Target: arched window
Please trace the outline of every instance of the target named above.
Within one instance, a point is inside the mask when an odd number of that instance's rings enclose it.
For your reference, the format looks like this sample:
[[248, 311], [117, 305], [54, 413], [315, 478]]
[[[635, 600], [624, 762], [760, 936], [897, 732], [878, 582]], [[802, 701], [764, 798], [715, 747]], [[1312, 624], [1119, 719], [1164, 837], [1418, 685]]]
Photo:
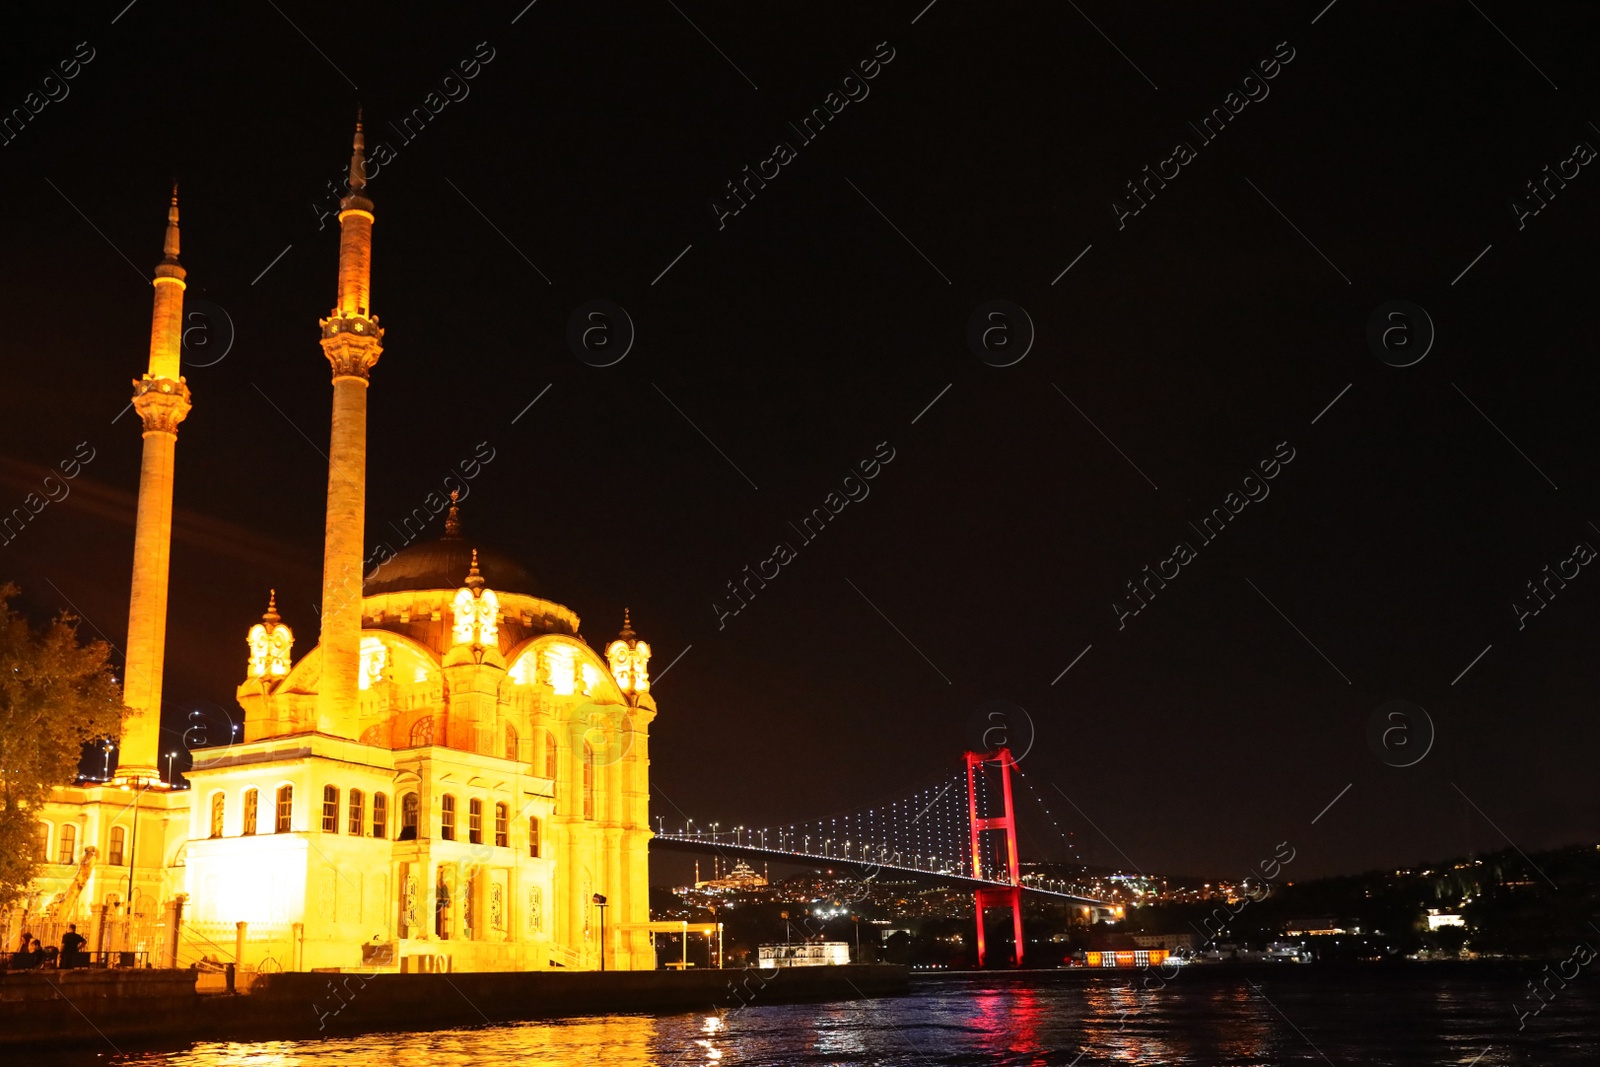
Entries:
[[504, 758], [510, 761], [515, 761], [520, 758], [518, 733], [513, 725], [509, 723], [505, 724], [504, 744]]
[[433, 721], [432, 716], [425, 716], [414, 723], [410, 732], [410, 747], [427, 747], [433, 745]]
[[57, 859], [58, 864], [71, 864], [75, 862], [76, 854], [76, 847], [77, 827], [71, 823], [66, 823], [61, 826], [58, 840]]
[[373, 809], [372, 837], [382, 839], [387, 838], [388, 812], [388, 799], [385, 793], [377, 793], [373, 795], [372, 811]]
[[42, 821], [35, 829], [34, 847], [35, 859], [39, 862], [46, 862], [48, 858], [49, 837], [51, 824]]
[[436, 881], [435, 916], [435, 934], [441, 939], [448, 939], [450, 934], [451, 892], [444, 865], [440, 865]]
[[469, 843], [476, 844], [483, 844], [483, 804], [480, 799], [474, 798], [469, 801]]
[[495, 824], [494, 829], [495, 838], [494, 843], [496, 847], [509, 847], [509, 823], [508, 806], [504, 803], [496, 803], [494, 811]]
[[225, 793], [217, 792], [212, 795], [210, 803], [210, 830], [209, 837], [214, 838], [221, 838], [224, 834], [225, 800]]
[[351, 836], [359, 837], [364, 835], [365, 811], [363, 791], [357, 789], [350, 789], [348, 799], [348, 831]]
[[276, 796], [276, 808], [274, 832], [281, 833], [292, 832], [293, 785], [284, 785], [278, 788]]
[[544, 776], [553, 780], [557, 777], [557, 742], [554, 732], [547, 730], [544, 734]]
[[593, 747], [586, 742], [584, 746], [582, 777], [583, 803], [583, 818], [591, 820], [595, 818], [595, 757]]
[[456, 800], [453, 795], [445, 794], [441, 799], [441, 839], [451, 841], [455, 840], [456, 810]]
[[402, 820], [398, 840], [405, 841], [418, 839], [420, 812], [419, 796], [414, 792], [403, 795], [401, 802], [401, 814]]
[[340, 800], [339, 789], [331, 785], [326, 785], [323, 792], [322, 831], [326, 833], [338, 833], [338, 827]]
[[243, 823], [241, 831], [242, 835], [254, 835], [257, 831], [259, 802], [259, 790], [255, 788], [249, 788], [244, 792], [243, 801]]
[[541, 832], [540, 820], [536, 817], [529, 817], [529, 855], [533, 858], [539, 858], [541, 847]]
[[124, 866], [124, 854], [126, 831], [121, 827], [114, 827], [110, 830], [107, 863], [112, 866]]

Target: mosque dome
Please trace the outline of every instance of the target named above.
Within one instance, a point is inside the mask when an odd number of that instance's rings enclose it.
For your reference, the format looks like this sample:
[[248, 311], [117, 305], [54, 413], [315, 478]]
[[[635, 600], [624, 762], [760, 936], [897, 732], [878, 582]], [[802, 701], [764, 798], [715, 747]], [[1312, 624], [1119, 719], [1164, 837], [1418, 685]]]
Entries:
[[453, 590], [462, 586], [474, 564], [488, 587], [499, 592], [535, 596], [533, 579], [527, 570], [509, 556], [461, 537], [462, 528], [456, 496], [453, 492], [443, 538], [432, 542], [419, 542], [401, 550], [367, 574], [363, 581], [363, 596], [425, 590]]
[[500, 592], [535, 596], [534, 583], [529, 571], [507, 555], [459, 537], [447, 536], [436, 541], [415, 544], [404, 549], [366, 575], [363, 582], [363, 596], [396, 592], [459, 588], [467, 577], [476, 549], [478, 569], [488, 587]]

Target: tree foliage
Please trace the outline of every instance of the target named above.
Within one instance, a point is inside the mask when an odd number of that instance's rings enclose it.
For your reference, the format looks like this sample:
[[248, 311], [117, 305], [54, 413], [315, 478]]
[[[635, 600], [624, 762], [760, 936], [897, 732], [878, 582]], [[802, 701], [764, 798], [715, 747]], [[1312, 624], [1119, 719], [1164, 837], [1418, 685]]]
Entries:
[[119, 735], [125, 711], [121, 689], [112, 675], [108, 645], [102, 641], [79, 642], [75, 617], [63, 613], [42, 629], [36, 629], [9, 605], [19, 590], [12, 584], [0, 584], [0, 907], [20, 897], [36, 874], [38, 812], [53, 787], [73, 784], [84, 744]]

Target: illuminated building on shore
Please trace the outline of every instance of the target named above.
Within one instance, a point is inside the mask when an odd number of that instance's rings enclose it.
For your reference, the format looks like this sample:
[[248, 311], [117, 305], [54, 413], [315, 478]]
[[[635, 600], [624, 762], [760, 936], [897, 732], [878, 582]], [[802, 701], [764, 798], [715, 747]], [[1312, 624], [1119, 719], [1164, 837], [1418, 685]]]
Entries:
[[768, 878], [763, 874], [757, 874], [743, 859], [739, 859], [733, 868], [725, 874], [719, 874], [708, 880], [699, 880], [698, 875], [698, 862], [696, 866], [697, 874], [695, 889], [706, 889], [749, 890], [768, 885]]
[[628, 622], [601, 655], [579, 638], [577, 613], [545, 597], [521, 565], [470, 540], [453, 501], [443, 539], [403, 548], [363, 576], [367, 395], [384, 334], [370, 303], [374, 206], [366, 191], [363, 141], [358, 123], [347, 196], [341, 201], [338, 303], [322, 324], [322, 348], [332, 367], [333, 397], [319, 642], [295, 661], [294, 635], [271, 599], [259, 624], [241, 628], [248, 647], [237, 697], [245, 718], [239, 744], [195, 751], [189, 791], [171, 791], [159, 780], [158, 726], [176, 429], [191, 402], [178, 368], [183, 286], [174, 198], [164, 263], [158, 268], [150, 367], [134, 399], [145, 426], [126, 677], [129, 714], [114, 782], [59, 790], [41, 814], [46, 866], [24, 908], [5, 919], [10, 934], [26, 924], [50, 937], [72, 920], [91, 937], [88, 948], [143, 949], [156, 965], [208, 957], [266, 968], [547, 969], [640, 968], [654, 967], [648, 922], [648, 726], [656, 714], [648, 673], [650, 649]]

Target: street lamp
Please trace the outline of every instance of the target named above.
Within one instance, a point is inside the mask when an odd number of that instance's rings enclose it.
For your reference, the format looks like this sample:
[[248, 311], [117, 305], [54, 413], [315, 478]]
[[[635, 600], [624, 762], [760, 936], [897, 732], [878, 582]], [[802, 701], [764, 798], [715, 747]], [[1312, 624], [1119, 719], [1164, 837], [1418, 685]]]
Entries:
[[167, 781], [169, 785], [174, 782], [173, 765], [177, 752], [170, 752], [167, 754], [168, 764], [168, 772]]
[[605, 912], [608, 902], [607, 897], [595, 892], [592, 899], [594, 904], [598, 907], [600, 914], [600, 969], [603, 973], [606, 969], [605, 946]]
[[137, 839], [139, 803], [143, 793], [159, 785], [159, 781], [140, 776], [133, 776], [123, 783], [122, 789], [133, 789], [135, 796], [132, 811], [132, 824], [128, 857], [129, 869], [127, 899], [127, 916], [130, 922], [133, 915], [134, 880], [137, 855]]
[[115, 743], [108, 740], [105, 744], [104, 749], [104, 757], [105, 755], [103, 781], [110, 781], [110, 774], [109, 765], [111, 753], [116, 747]]

